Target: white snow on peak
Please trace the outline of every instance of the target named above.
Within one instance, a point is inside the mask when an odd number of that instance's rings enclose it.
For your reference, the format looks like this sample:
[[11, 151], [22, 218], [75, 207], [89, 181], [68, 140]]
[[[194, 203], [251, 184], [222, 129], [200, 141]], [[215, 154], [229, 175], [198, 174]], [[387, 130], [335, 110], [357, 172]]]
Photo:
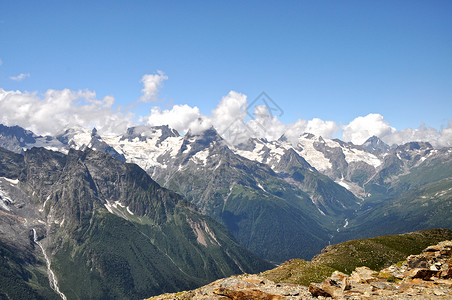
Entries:
[[68, 152], [67, 147], [57, 139], [49, 139], [49, 140], [45, 137], [37, 137], [39, 138], [35, 138], [36, 142], [27, 146], [28, 148], [37, 147], [42, 147], [52, 151], [61, 152], [67, 154]]
[[299, 137], [297, 147], [294, 148], [298, 153], [301, 156], [312, 166], [318, 170], [321, 171], [327, 170], [332, 168], [332, 165], [328, 158], [325, 157], [323, 153], [319, 151], [314, 148], [314, 142], [319, 141], [319, 139], [308, 138], [304, 135]]
[[345, 146], [334, 140], [318, 137], [306, 135], [301, 135], [298, 140], [298, 144], [295, 148], [300, 155], [306, 159], [310, 165], [314, 166], [317, 170], [322, 171], [332, 168], [332, 165], [329, 159], [321, 152], [314, 148], [314, 143], [318, 142], [330, 148], [340, 148], [344, 154], [346, 162], [349, 163], [362, 161], [376, 168], [380, 166], [382, 163], [381, 159], [374, 155], [365, 151], [346, 145]]
[[[287, 146], [276, 141], [269, 142], [265, 142], [260, 140], [255, 140], [254, 149], [250, 151], [248, 150], [240, 150], [236, 148], [232, 149], [235, 153], [250, 160], [256, 161], [262, 163], [269, 165], [272, 168], [274, 168], [284, 154], [287, 149]], [[264, 155], [268, 153], [268, 156]]]
[[198, 164], [205, 166], [207, 162], [207, 158], [209, 157], [209, 149], [205, 149], [203, 150], [198, 152], [190, 159], [193, 161]]
[[233, 149], [235, 153], [250, 160], [254, 161], [263, 162], [263, 157], [261, 153], [260, 153], [265, 144], [262, 143], [257, 143], [252, 151], [244, 150]]
[[92, 137], [91, 135], [91, 131], [88, 130], [83, 128], [78, 128], [77, 130], [70, 140], [71, 141], [76, 145], [75, 148], [77, 150], [83, 149], [84, 147], [89, 145], [90, 142]]
[[373, 154], [357, 149], [352, 149], [345, 147], [343, 149], [344, 156], [345, 154], [345, 159], [348, 163], [361, 161], [366, 163], [374, 167], [375, 168], [379, 167], [382, 163], [382, 162], [378, 157]]
[[146, 139], [142, 140], [136, 138], [132, 141], [125, 139], [121, 140], [121, 136], [112, 136], [103, 138], [104, 141], [115, 149], [118, 153], [123, 154], [126, 158], [127, 162], [135, 163], [145, 170], [147, 170], [152, 167], [166, 168], [165, 164], [158, 161], [159, 157], [166, 154], [172, 157], [176, 156], [182, 145], [183, 137], [169, 137], [159, 143], [160, 137], [157, 132], [162, 130], [156, 130], [156, 132], [152, 134], [146, 134]]

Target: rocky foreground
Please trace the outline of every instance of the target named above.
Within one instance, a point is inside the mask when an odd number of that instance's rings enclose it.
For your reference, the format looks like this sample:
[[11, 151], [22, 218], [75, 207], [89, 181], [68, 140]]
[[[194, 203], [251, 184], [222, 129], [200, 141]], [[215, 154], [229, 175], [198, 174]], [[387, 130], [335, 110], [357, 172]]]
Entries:
[[376, 272], [366, 267], [358, 267], [349, 275], [336, 271], [328, 278], [321, 283], [313, 283], [308, 287], [293, 284], [275, 283], [259, 275], [251, 275], [247, 274], [221, 279], [195, 290], [171, 294], [165, 294], [151, 298], [152, 300], [175, 299], [221, 299], [248, 300], [267, 299], [271, 300], [284, 299], [322, 299], [326, 298], [341, 299], [452, 299], [452, 241], [445, 241], [433, 246], [427, 247], [421, 254], [408, 256], [405, 261]]

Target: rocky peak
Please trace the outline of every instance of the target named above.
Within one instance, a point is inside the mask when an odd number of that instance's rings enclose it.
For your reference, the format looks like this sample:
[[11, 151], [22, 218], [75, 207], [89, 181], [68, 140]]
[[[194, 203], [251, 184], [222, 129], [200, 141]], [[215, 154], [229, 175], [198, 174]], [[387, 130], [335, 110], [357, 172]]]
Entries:
[[239, 144], [235, 146], [235, 149], [245, 151], [253, 151], [256, 146], [256, 144], [260, 143], [260, 140], [257, 138], [251, 138], [244, 142]]
[[364, 149], [364, 150], [374, 154], [377, 153], [382, 153], [387, 151], [391, 148], [379, 138], [377, 136], [373, 136], [369, 138], [360, 146]]
[[426, 142], [409, 142], [407, 143], [399, 146], [395, 149], [402, 151], [409, 151], [424, 150], [433, 149], [433, 147], [430, 143]]
[[159, 138], [158, 145], [163, 141], [169, 137], [176, 137], [180, 136], [176, 130], [171, 128], [167, 125], [157, 126], [148, 126], [142, 125], [128, 128], [125, 134], [121, 137], [121, 141], [125, 140], [132, 141], [137, 138], [140, 141], [144, 141], [149, 138]]
[[301, 135], [302, 138], [312, 140], [317, 139], [317, 138], [314, 134], [306, 132]]
[[18, 126], [13, 126], [11, 127], [0, 124], [0, 145], [4, 148], [17, 153], [22, 153], [24, 152], [23, 148], [26, 148], [27, 144], [32, 144], [36, 142], [37, 136], [33, 132], [24, 129]]
[[199, 133], [193, 133], [190, 129], [184, 137], [183, 143], [180, 149], [180, 153], [181, 153], [187, 150], [190, 144], [190, 149], [189, 153], [193, 154], [208, 148], [213, 144], [223, 145], [224, 148], [227, 148], [225, 141], [223, 139], [214, 128], [215, 127], [210, 127], [210, 128]]
[[289, 168], [298, 167], [304, 169], [308, 169], [312, 170], [312, 168], [310, 164], [302, 157], [291, 148], [290, 148], [285, 151], [280, 160], [278, 164], [275, 168], [275, 170], [282, 171], [280, 170], [285, 171], [289, 169]]
[[88, 145], [87, 146], [97, 151], [100, 151], [105, 153], [122, 162], [126, 161], [125, 155], [118, 152], [111, 146], [104, 141], [100, 135], [98, 135], [96, 128], [94, 128], [91, 133], [91, 139]]

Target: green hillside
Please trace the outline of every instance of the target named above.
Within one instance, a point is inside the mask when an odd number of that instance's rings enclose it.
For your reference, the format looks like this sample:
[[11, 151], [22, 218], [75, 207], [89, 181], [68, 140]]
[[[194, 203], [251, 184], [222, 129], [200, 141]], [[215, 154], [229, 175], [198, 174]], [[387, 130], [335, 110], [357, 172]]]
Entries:
[[316, 256], [309, 262], [297, 259], [286, 262], [274, 269], [262, 273], [263, 276], [275, 282], [281, 282], [308, 285], [312, 282], [320, 282], [330, 276], [333, 271], [337, 270], [349, 274], [357, 267], [366, 266], [374, 270], [378, 270], [405, 259], [408, 256], [412, 254], [418, 254], [429, 245], [436, 244], [442, 240], [452, 240], [452, 230], [448, 229], [430, 229], [398, 235], [379, 236], [375, 238], [354, 240], [334, 245], [328, 246], [322, 250], [322, 253]]

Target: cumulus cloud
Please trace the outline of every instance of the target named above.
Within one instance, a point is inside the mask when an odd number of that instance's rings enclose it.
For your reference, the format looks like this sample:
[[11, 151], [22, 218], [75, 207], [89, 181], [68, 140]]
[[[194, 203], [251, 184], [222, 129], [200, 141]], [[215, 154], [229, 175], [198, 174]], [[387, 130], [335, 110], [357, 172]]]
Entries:
[[254, 119], [250, 120], [247, 124], [257, 133], [257, 137], [262, 138], [269, 140], [276, 140], [282, 136], [286, 132], [287, 126], [280, 121], [277, 117], [272, 115], [267, 106], [263, 105], [259, 105], [254, 108]]
[[318, 118], [312, 118], [314, 119], [308, 121], [306, 127], [305, 132], [311, 133], [315, 135], [324, 137], [325, 138], [330, 138], [339, 130], [339, 126], [333, 121], [325, 121]]
[[211, 118], [211, 122], [220, 135], [221, 135], [227, 140], [233, 143], [238, 143], [244, 139], [248, 139], [249, 135], [249, 130], [243, 120], [246, 118], [246, 107], [247, 99], [246, 95], [231, 90], [227, 95], [223, 97], [216, 107], [212, 112]]
[[342, 139], [347, 142], [351, 142], [355, 144], [360, 145], [364, 143], [367, 139], [373, 136], [376, 136], [381, 138], [395, 132], [395, 128], [391, 127], [388, 122], [384, 120], [383, 116], [379, 114], [369, 114], [363, 117], [362, 116], [358, 117], [353, 120], [347, 125], [343, 127]]
[[97, 99], [95, 92], [86, 90], [82, 91], [73, 91], [68, 89], [60, 90], [49, 90], [42, 95], [36, 93], [32, 93], [16, 91], [6, 91], [0, 88], [0, 123], [10, 126], [18, 125], [39, 134], [46, 135], [55, 135], [61, 132], [68, 127], [74, 127], [78, 126], [86, 128], [91, 128], [96, 127], [101, 133], [123, 133], [128, 126], [132, 125], [132, 121], [133, 115], [129, 113], [121, 113], [113, 109], [114, 98], [108, 95], [102, 99]]
[[153, 107], [150, 114], [147, 118], [147, 124], [153, 126], [163, 125], [167, 125], [181, 133], [187, 132], [190, 128], [191, 125], [196, 126], [195, 122], [201, 117], [202, 117], [198, 107], [191, 107], [187, 105], [175, 105], [169, 110], [162, 110], [158, 107]]
[[12, 80], [17, 81], [21, 81], [29, 77], [30, 77], [30, 73], [22, 73], [16, 76], [14, 76], [8, 77]]
[[164, 81], [168, 79], [168, 77], [161, 71], [157, 71], [157, 74], [146, 74], [142, 76], [141, 82], [143, 83], [142, 96], [140, 97], [140, 101], [145, 102], [149, 102], [154, 101], [157, 99], [158, 91], [162, 86]]

